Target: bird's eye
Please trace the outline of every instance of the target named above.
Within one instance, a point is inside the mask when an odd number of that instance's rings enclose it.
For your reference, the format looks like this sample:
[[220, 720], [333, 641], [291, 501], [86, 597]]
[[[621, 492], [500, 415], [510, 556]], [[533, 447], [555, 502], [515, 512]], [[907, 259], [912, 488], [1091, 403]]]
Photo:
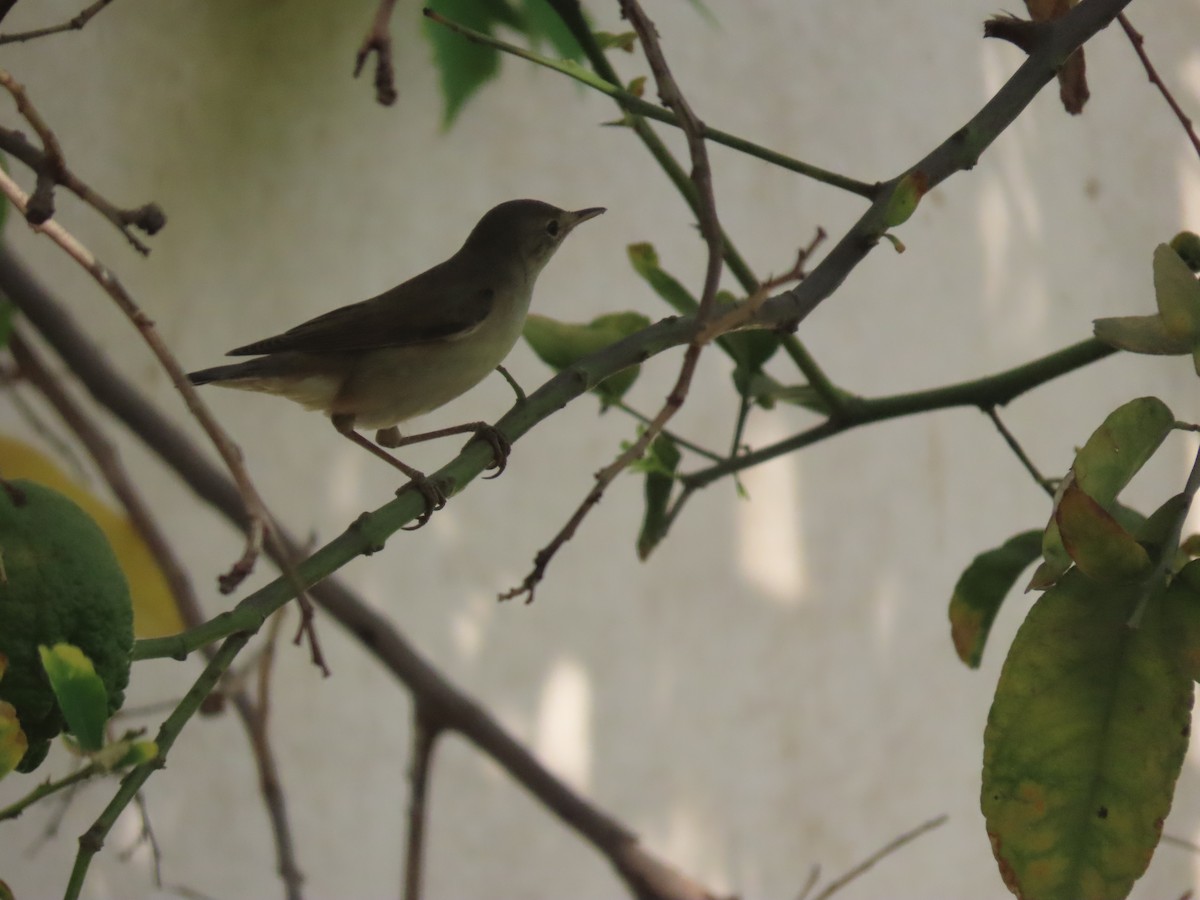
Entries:
[[546, 226], [546, 231], [549, 236], [553, 238], [558, 236], [560, 232], [560, 225], [557, 219], [551, 219]]

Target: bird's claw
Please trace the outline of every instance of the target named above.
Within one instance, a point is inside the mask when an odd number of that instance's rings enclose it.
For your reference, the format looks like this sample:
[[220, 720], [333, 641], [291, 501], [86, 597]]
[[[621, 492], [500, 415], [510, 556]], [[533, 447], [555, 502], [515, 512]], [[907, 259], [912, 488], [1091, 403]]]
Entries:
[[425, 501], [425, 509], [417, 518], [415, 524], [408, 526], [401, 526], [402, 530], [415, 531], [427, 524], [434, 512], [440, 510], [446, 505], [447, 499], [445, 495], [439, 487], [425, 476], [418, 473], [419, 477], [413, 477], [411, 482], [397, 490], [397, 495], [401, 494], [411, 486], [415, 487]]
[[491, 446], [493, 453], [493, 462], [486, 468], [498, 470], [493, 474], [484, 476], [487, 480], [498, 477], [506, 467], [507, 459], [511, 451], [511, 442], [500, 432], [489, 424], [476, 429], [474, 439], [481, 439], [485, 441]]

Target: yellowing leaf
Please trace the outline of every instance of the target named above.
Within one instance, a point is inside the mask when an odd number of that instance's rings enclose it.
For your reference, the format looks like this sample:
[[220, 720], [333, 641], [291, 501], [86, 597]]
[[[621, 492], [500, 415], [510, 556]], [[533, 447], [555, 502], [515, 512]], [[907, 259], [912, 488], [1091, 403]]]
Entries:
[[1004, 599], [1011, 590], [1018, 577], [1040, 554], [1042, 535], [1040, 531], [1026, 531], [1012, 537], [1001, 546], [978, 555], [961, 575], [954, 589], [949, 608], [952, 639], [959, 658], [971, 668], [978, 668], [991, 626]]
[[28, 748], [28, 740], [21, 726], [14, 707], [5, 701], [0, 701], [0, 780], [15, 768], [24, 756]]
[[1099, 585], [1074, 568], [1036, 602], [1014, 640], [999, 680], [985, 733], [981, 805], [994, 852], [1007, 887], [1019, 896], [1041, 900], [1116, 900], [1124, 897], [1145, 869], [1158, 842], [1187, 746], [1193, 688], [1181, 651], [1179, 635], [1165, 615], [1162, 592], [1150, 599], [1139, 628], [1129, 627], [1128, 619], [1143, 594], [1143, 585]]
[[58, 490], [77, 504], [100, 526], [110, 543], [129, 584], [134, 608], [134, 630], [138, 638], [158, 637], [179, 632], [183, 627], [174, 599], [164, 576], [153, 555], [129, 520], [116, 512], [85, 488], [74, 481], [54, 462], [33, 447], [11, 438], [0, 435], [0, 476], [8, 479], [27, 478]]
[[1093, 324], [1095, 337], [1108, 345], [1128, 352], [1151, 355], [1180, 355], [1192, 352], [1194, 341], [1189, 337], [1177, 337], [1170, 334], [1161, 314], [1154, 315], [1111, 317], [1096, 319]]
[[78, 647], [65, 643], [60, 643], [48, 648], [44, 646], [39, 647], [42, 664], [71, 733], [75, 736], [84, 751], [97, 752], [104, 744], [104, 728], [109, 716], [107, 691], [92, 662]]
[[1073, 482], [1064, 493], [1056, 509], [1055, 516], [1063, 546], [1081, 571], [1097, 583], [1128, 582], [1146, 576], [1153, 567], [1147, 550], [1098, 503]]

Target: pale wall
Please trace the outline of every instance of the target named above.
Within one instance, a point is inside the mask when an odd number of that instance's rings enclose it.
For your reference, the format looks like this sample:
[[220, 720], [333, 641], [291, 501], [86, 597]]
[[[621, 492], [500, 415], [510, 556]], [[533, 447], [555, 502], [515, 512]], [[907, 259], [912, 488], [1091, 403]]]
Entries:
[[[948, 812], [950, 821], [842, 892], [841, 897], [1004, 897], [977, 808], [981, 734], [1002, 655], [1030, 598], [1015, 597], [1002, 614], [981, 671], [969, 672], [953, 656], [944, 608], [956, 576], [975, 553], [1046, 519], [1047, 505], [980, 413], [957, 410], [861, 430], [746, 474], [747, 503], [725, 482], [696, 497], [666, 544], [643, 566], [633, 556], [642, 484], [623, 477], [553, 565], [534, 605], [496, 605], [495, 593], [514, 584], [634, 426], [584, 398], [519, 442], [503, 478], [475, 484], [423, 529], [348, 567], [343, 575], [568, 781], [634, 828], [655, 851], [708, 884], [752, 898], [794, 897], [814, 864], [831, 878], [922, 819]], [[689, 213], [630, 133], [598, 125], [617, 116], [608, 100], [515, 60], [443, 135], [435, 79], [409, 3], [396, 30], [400, 102], [384, 110], [348, 71], [374, 3], [118, 0], [82, 33], [3, 51], [0, 62], [26, 83], [81, 175], [120, 202], [160, 201], [171, 220], [145, 261], [94, 215], [62, 196], [62, 219], [115, 268], [189, 367], [213, 365], [225, 349], [386, 288], [450, 253], [489, 204], [519, 195], [610, 210], [571, 239], [540, 280], [536, 309], [575, 320], [626, 308], [666, 312], [625, 263], [626, 243], [653, 240], [667, 267], [698, 289], [702, 258]], [[1003, 369], [1087, 336], [1092, 317], [1149, 309], [1151, 248], [1198, 218], [1200, 165], [1115, 28], [1088, 49], [1093, 98], [1083, 118], [1068, 120], [1050, 89], [972, 171], [938, 188], [901, 232], [908, 253], [879, 248], [800, 332], [841, 385], [865, 393], [922, 388]], [[716, 125], [867, 180], [891, 176], [957, 128], [1020, 63], [1018, 51], [979, 39], [991, 2], [710, 2], [715, 27], [684, 3], [650, 3], [677, 75], [701, 116]], [[409, 706], [405, 695], [327, 619], [320, 632], [335, 677], [324, 681], [300, 649], [280, 648], [271, 728], [310, 897], [394, 897], [399, 877]], [[603, 898], [622, 893], [609, 868], [483, 757], [451, 739], [435, 761], [428, 897]], [[232, 716], [194, 722], [145, 793], [168, 881], [214, 897], [278, 896], [272, 847], [244, 737]], [[205, 396], [238, 441], [265, 497], [290, 528], [323, 542], [390, 497], [397, 479], [314, 416], [277, 400], [210, 389]], [[722, 220], [759, 273], [782, 270], [818, 224], [837, 236], [861, 209], [860, 201], [718, 148], [713, 153]], [[1106, 411], [1134, 395], [1159, 393], [1184, 417], [1194, 414], [1195, 378], [1187, 361], [1116, 358], [1015, 403], [1005, 418], [1046, 471], [1059, 472]], [[111, 303], [53, 249], [12, 221], [7, 234], [132, 377], [194, 434], [178, 399]], [[213, 580], [237, 555], [240, 540], [124, 438], [122, 448], [191, 569], [208, 611], [227, 607]], [[101, 782], [77, 795], [56, 839], [37, 847], [54, 803], [3, 829], [0, 870], [23, 899], [61, 893], [77, 836], [112, 792]], [[1156, 60], [1190, 111], [1198, 109], [1200, 5], [1178, 0], [1132, 7]], [[706, 356], [678, 429], [723, 448], [735, 406], [721, 355]], [[153, 896], [145, 846], [123, 861], [139, 825], [127, 814], [92, 869], [88, 897]], [[199, 670], [195, 663], [138, 666], [131, 705], [176, 699]], [[1193, 858], [1164, 846], [1136, 896], [1179, 896], [1194, 880]], [[1178, 490], [1194, 444], [1177, 438], [1134, 493], [1149, 505]], [[428, 423], [499, 417], [511, 402], [507, 386], [494, 378]], [[1197, 770], [1188, 763], [1167, 832], [1191, 840], [1200, 830]], [[748, 440], [757, 446], [801, 428], [809, 417], [791, 410], [753, 418]], [[651, 410], [674, 378], [673, 357], [649, 364], [633, 400]], [[21, 3], [5, 29], [67, 18], [78, 2]], [[548, 373], [522, 344], [508, 364], [527, 387]], [[415, 464], [440, 466], [457, 444], [412, 450]], [[591, 3], [598, 26], [619, 30], [615, 4]], [[30, 780], [8, 779], [0, 803], [23, 792]], [[620, 58], [627, 78], [643, 71], [641, 58]], [[30, 432], [4, 403], [6, 428]], [[273, 576], [264, 563], [247, 587]]]

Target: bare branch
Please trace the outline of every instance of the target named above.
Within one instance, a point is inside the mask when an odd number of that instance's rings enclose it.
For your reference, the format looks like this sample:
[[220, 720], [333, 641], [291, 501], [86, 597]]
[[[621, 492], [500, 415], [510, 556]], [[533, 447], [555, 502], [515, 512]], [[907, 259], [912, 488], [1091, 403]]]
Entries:
[[31, 125], [42, 141], [44, 149], [39, 150], [18, 131], [0, 128], [0, 149], [25, 163], [37, 176], [36, 186], [23, 213], [31, 225], [38, 225], [50, 219], [54, 213], [53, 187], [62, 185], [95, 209], [121, 231], [136, 250], [146, 256], [150, 249], [132, 233], [131, 226], [152, 236], [165, 226], [166, 218], [160, 207], [153, 203], [130, 209], [117, 207], [72, 173], [66, 164], [62, 150], [57, 138], [33, 105], [23, 87], [6, 71], [0, 68], [0, 83], [13, 97], [21, 114]]
[[686, 138], [692, 165], [690, 177], [698, 199], [697, 207], [700, 230], [708, 250], [703, 288], [696, 316], [696, 331], [685, 352], [676, 381], [659, 411], [621, 455], [594, 476], [596, 483], [553, 539], [536, 554], [533, 567], [520, 585], [499, 595], [501, 601], [525, 595], [527, 604], [531, 602], [550, 562], [600, 500], [610, 484], [632, 463], [643, 456], [650, 444], [684, 403], [705, 342], [703, 335], [713, 313], [724, 262], [725, 243], [716, 208], [703, 124], [695, 114], [672, 75], [660, 45], [655, 27], [636, 0], [621, 0], [622, 13], [637, 33], [657, 85], [660, 99], [675, 115]]
[[96, 0], [92, 4], [70, 19], [58, 25], [12, 34], [0, 34], [0, 45], [17, 42], [21, 42], [73, 30], [81, 30], [93, 17], [110, 4], [114, 0]]
[[948, 820], [948, 816], [944, 814], [927, 821], [900, 835], [876, 852], [841, 876], [835, 879], [813, 898], [813, 900], [826, 900], [849, 883], [867, 871], [877, 863], [922, 835], [941, 826]]
[[1154, 67], [1144, 47], [1145, 40], [1143, 35], [1134, 28], [1124, 12], [1118, 14], [1117, 19], [1142, 63], [1151, 83], [1156, 86], [1183, 127], [1194, 149], [1200, 156], [1200, 139], [1197, 135], [1192, 119], [1185, 113]]
[[405, 854], [403, 900], [419, 900], [421, 894], [429, 781], [433, 754], [441, 728], [430, 716], [423, 711], [421, 704], [416, 703], [412, 720], [412, 755], [409, 775], [410, 793]]
[[[184, 371], [158, 334], [151, 320], [140, 309], [115, 275], [69, 232], [53, 219], [38, 225], [31, 225], [35, 230], [45, 234], [82, 267], [117, 304], [135, 326], [184, 398], [189, 409], [207, 433], [233, 475], [243, 497], [249, 523], [247, 542], [242, 556], [222, 581], [222, 591], [229, 592], [248, 574], [260, 551], [268, 517], [266, 509], [251, 481], [242, 461], [240, 450], [224, 432], [186, 377]], [[29, 198], [4, 172], [0, 171], [0, 189], [18, 211], [25, 214]]]
[[379, 0], [379, 4], [370, 26], [356, 55], [354, 78], [358, 77], [371, 54], [376, 54], [376, 64], [374, 78], [377, 102], [387, 107], [394, 104], [398, 96], [396, 88], [390, 29], [390, 20], [396, 0]]

